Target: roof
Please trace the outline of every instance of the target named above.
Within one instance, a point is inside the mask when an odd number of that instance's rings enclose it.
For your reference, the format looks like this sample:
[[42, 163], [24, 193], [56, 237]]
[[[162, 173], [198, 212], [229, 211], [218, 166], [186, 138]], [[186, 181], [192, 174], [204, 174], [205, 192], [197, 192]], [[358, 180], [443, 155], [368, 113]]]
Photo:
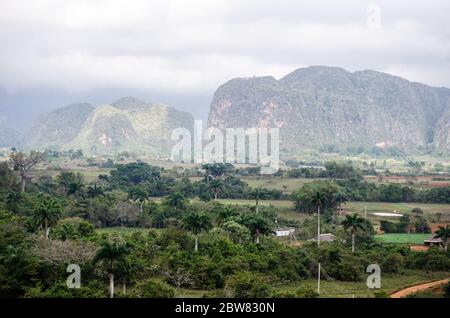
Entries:
[[443, 242], [441, 238], [438, 238], [434, 236], [433, 236], [429, 237], [430, 238], [424, 240], [425, 243], [441, 243]]
[[279, 228], [275, 229], [275, 231], [295, 231], [295, 229], [293, 228]]

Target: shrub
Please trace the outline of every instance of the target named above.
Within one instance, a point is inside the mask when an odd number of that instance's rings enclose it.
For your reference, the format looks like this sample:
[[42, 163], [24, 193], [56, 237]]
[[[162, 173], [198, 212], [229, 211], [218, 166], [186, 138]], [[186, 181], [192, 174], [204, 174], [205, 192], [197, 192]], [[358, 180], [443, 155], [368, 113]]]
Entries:
[[390, 254], [384, 257], [381, 264], [381, 268], [384, 273], [399, 273], [402, 268], [403, 268], [404, 260], [403, 256], [397, 253], [393, 254]]
[[443, 288], [444, 292], [444, 297], [449, 298], [450, 298], [450, 282], [446, 283], [448, 284], [445, 284]]
[[146, 282], [143, 287], [143, 294], [142, 292], [143, 297], [148, 298], [173, 298], [175, 295], [175, 289], [164, 283], [159, 281], [153, 280], [149, 280], [151, 281]]
[[270, 297], [271, 293], [269, 285], [265, 281], [261, 276], [253, 274], [249, 272], [240, 272], [228, 278], [226, 282], [225, 290], [228, 297], [239, 298], [266, 298]]
[[301, 288], [296, 291], [296, 296], [299, 298], [317, 298], [319, 295], [316, 291], [311, 288]]
[[389, 296], [387, 292], [383, 290], [378, 290], [380, 291], [376, 291], [374, 294], [375, 298], [389, 298]]

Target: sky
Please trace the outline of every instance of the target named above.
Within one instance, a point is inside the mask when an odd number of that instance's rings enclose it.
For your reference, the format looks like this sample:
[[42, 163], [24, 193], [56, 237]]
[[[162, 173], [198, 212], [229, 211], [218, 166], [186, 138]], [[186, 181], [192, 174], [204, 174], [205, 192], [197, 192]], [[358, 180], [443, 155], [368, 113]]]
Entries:
[[22, 127], [40, 113], [75, 102], [110, 103], [122, 96], [134, 96], [150, 102], [161, 102], [192, 113], [196, 118], [206, 119], [212, 97], [218, 86], [233, 78], [271, 75], [278, 79], [298, 68], [313, 65], [325, 65], [342, 67], [350, 71], [372, 69], [393, 74], [430, 85], [450, 87], [450, 0], [410, 1], [391, 1], [321, 0], [309, 1], [287, 0], [108, 0], [0, 0], [0, 117], [7, 117], [5, 121]]

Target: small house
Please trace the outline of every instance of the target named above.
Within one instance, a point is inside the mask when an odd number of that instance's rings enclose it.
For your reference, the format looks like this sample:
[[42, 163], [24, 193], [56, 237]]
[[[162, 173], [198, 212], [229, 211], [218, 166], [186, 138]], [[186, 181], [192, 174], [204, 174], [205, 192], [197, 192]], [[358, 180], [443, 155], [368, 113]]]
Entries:
[[443, 242], [441, 238], [438, 238], [433, 235], [429, 238], [424, 240], [424, 244], [427, 246], [440, 246], [444, 243]]
[[275, 236], [278, 237], [289, 237], [294, 235], [295, 231], [295, 229], [293, 228], [277, 228], [279, 229], [275, 229]]

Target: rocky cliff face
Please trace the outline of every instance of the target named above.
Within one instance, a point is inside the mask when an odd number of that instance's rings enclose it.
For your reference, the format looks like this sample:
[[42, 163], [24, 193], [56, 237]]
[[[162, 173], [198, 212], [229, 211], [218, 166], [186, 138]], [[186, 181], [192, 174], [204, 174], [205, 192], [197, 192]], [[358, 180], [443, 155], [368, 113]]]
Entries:
[[194, 119], [190, 114], [178, 111], [170, 107], [158, 104], [152, 105], [131, 97], [125, 97], [109, 105], [104, 105], [96, 107], [85, 104], [71, 105], [57, 110], [41, 117], [37, 123], [27, 134], [27, 137], [22, 144], [27, 148], [41, 149], [52, 148], [61, 150], [68, 149], [81, 149], [85, 154], [95, 155], [116, 153], [126, 151], [164, 156], [169, 156], [172, 145], [170, 139], [173, 129], [180, 127], [192, 129]]
[[339, 68], [317, 66], [296, 70], [279, 80], [269, 77], [234, 79], [220, 86], [214, 95], [209, 116], [208, 126], [221, 128], [234, 127], [280, 127], [280, 149], [290, 152], [299, 152], [303, 148], [317, 148], [324, 145], [335, 145], [339, 147], [362, 146], [369, 148], [376, 147], [383, 148], [395, 146], [405, 150], [413, 151], [420, 147], [435, 147], [449, 149], [448, 130], [449, 123], [444, 114], [449, 104], [450, 90], [445, 88], [435, 88], [405, 80], [391, 75], [372, 71], [348, 72]]
[[450, 102], [446, 112], [441, 118], [438, 123], [435, 133], [434, 138], [434, 148], [440, 150], [444, 152], [450, 152]]

